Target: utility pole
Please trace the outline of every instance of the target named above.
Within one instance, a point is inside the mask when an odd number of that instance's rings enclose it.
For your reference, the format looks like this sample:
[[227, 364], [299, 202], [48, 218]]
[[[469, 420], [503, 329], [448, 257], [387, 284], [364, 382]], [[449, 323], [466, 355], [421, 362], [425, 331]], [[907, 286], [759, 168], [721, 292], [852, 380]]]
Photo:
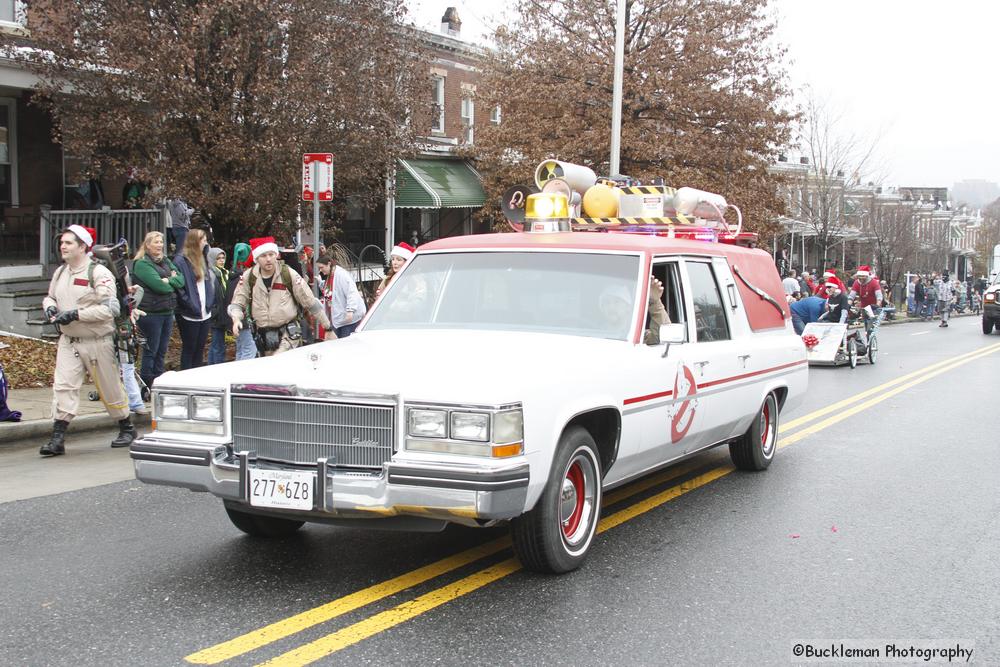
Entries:
[[613, 91], [612, 126], [611, 147], [609, 165], [609, 176], [614, 176], [620, 174], [620, 155], [623, 85], [623, 70], [625, 26], [625, 14], [626, 0], [617, 0], [615, 56]]

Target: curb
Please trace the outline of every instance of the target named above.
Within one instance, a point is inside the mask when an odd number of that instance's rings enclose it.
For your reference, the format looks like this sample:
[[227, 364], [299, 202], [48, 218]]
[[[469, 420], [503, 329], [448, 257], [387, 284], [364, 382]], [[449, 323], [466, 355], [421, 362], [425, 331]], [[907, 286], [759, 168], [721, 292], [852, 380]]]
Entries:
[[[0, 448], [17, 444], [26, 439], [48, 437], [52, 432], [52, 420], [46, 419], [38, 419], [21, 422], [9, 423], [0, 423]], [[72, 433], [99, 430], [116, 426], [118, 421], [106, 413], [77, 416], [71, 421], [67, 432]], [[150, 415], [140, 415], [132, 414], [132, 421], [136, 426], [150, 424]]]
[[[924, 322], [919, 318], [913, 318], [906, 316], [908, 317], [898, 317], [892, 320], [883, 320], [880, 325], [881, 327], [902, 324], [920, 322]], [[951, 316], [951, 319], [970, 317], [981, 317], [981, 314], [967, 313], [960, 314], [955, 314]], [[934, 321], [938, 318], [935, 317], [928, 320], [926, 322]]]

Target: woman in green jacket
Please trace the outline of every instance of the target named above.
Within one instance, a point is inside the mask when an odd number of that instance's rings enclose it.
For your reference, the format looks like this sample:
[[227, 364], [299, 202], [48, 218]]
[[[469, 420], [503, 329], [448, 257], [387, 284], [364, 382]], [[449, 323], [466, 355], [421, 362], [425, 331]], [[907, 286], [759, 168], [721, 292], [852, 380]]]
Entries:
[[151, 387], [154, 380], [164, 372], [164, 363], [173, 327], [176, 304], [176, 290], [184, 288], [184, 278], [164, 252], [164, 236], [159, 232], [154, 231], [147, 234], [142, 245], [136, 253], [133, 268], [133, 277], [144, 289], [143, 298], [138, 308], [146, 313], [137, 322], [146, 339], [143, 352], [140, 375], [147, 386]]

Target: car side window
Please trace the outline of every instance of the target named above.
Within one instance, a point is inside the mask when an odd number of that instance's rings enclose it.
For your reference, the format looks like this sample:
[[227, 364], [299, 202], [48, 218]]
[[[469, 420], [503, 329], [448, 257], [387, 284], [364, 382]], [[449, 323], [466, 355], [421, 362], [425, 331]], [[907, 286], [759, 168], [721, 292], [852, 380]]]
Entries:
[[729, 340], [731, 337], [725, 310], [715, 275], [710, 264], [705, 262], [694, 262], [688, 261], [687, 268], [694, 307], [693, 315], [695, 323], [697, 342], [704, 342]]
[[[682, 323], [686, 321], [684, 309], [684, 303], [678, 264], [674, 261], [654, 264], [652, 268], [652, 277], [661, 282], [664, 288], [661, 301], [666, 311], [667, 316], [666, 323]], [[647, 306], [645, 317], [645, 326], [647, 333], [651, 331], [653, 316], [652, 309]], [[659, 339], [658, 330], [651, 335], [644, 336], [644, 342], [648, 345], [659, 345]]]

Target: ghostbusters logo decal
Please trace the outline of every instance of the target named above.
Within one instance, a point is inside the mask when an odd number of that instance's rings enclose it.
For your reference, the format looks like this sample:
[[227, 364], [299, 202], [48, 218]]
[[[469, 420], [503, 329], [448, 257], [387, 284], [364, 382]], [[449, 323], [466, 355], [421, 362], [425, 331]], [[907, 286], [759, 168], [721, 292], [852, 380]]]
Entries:
[[676, 405], [671, 417], [671, 440], [673, 444], [679, 443], [687, 434], [693, 423], [698, 405], [698, 401], [692, 398], [697, 392], [697, 384], [693, 373], [689, 367], [679, 363], [673, 389], [673, 396], [678, 400], [684, 397], [689, 397]]

